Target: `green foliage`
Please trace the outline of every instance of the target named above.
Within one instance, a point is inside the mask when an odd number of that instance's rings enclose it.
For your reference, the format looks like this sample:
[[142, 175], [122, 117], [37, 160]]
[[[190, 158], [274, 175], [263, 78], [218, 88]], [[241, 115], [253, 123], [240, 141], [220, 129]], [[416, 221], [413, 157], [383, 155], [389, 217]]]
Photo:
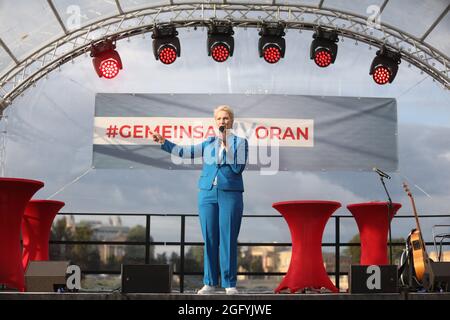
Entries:
[[[74, 263], [80, 266], [81, 270], [98, 270], [100, 267], [100, 259], [99, 252], [97, 246], [93, 245], [88, 245], [82, 244], [80, 245], [75, 245], [71, 252]], [[78, 241], [87, 241], [92, 240], [93, 231], [89, 225], [76, 226], [73, 240]]]
[[127, 241], [133, 241], [140, 242], [144, 242], [146, 238], [146, 231], [145, 227], [141, 226], [142, 225], [137, 225], [129, 230], [129, 232], [127, 236]]
[[203, 246], [191, 246], [185, 254], [185, 270], [188, 271], [198, 271], [203, 270]]
[[[351, 257], [351, 263], [354, 264], [358, 264], [360, 260], [360, 255], [361, 251], [360, 246], [349, 246], [344, 249], [344, 255]], [[349, 244], [353, 244], [360, 243], [360, 237], [359, 233], [352, 237], [352, 238], [349, 242]]]
[[[125, 248], [125, 254], [123, 258], [123, 263], [128, 264], [145, 264], [145, 247], [141, 245], [127, 245]], [[146, 228], [140, 225], [137, 225], [129, 230], [126, 241], [133, 242], [145, 242], [146, 238]], [[150, 246], [149, 256], [151, 262], [155, 262], [155, 256], [154, 247]], [[152, 242], [154, 238], [150, 237], [150, 242]]]
[[[66, 221], [65, 217], [60, 219], [56, 220], [52, 226], [50, 236], [51, 241], [71, 241], [75, 238], [70, 229], [67, 229]], [[67, 245], [49, 245], [49, 256], [50, 260], [71, 260], [71, 253], [73, 246]]]
[[67, 229], [66, 220], [65, 218], [60, 218], [62, 219], [59, 219], [52, 225], [51, 234], [50, 236], [51, 240], [64, 241], [68, 241], [72, 240], [73, 236], [71, 231], [69, 230], [71, 229]]
[[260, 256], [254, 256], [249, 252], [251, 251], [247, 251], [243, 254], [241, 254], [241, 249], [239, 246], [238, 265], [241, 266], [245, 271], [250, 272], [264, 272], [262, 257]]

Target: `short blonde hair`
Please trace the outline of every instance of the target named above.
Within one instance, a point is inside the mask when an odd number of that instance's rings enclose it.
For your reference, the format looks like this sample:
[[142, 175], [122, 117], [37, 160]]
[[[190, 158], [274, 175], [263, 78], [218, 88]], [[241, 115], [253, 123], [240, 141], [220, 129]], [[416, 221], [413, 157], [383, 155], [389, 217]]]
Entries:
[[227, 112], [230, 117], [231, 122], [233, 125], [234, 121], [234, 113], [230, 106], [226, 105], [221, 105], [217, 107], [216, 107], [214, 111], [214, 118], [215, 118], [217, 113], [221, 111], [223, 111]]

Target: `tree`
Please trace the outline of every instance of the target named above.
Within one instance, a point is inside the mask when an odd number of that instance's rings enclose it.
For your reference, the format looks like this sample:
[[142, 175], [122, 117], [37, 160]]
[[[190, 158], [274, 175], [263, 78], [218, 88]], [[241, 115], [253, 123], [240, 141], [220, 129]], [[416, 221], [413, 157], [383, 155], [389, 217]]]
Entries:
[[[125, 254], [123, 258], [123, 262], [127, 264], [141, 264], [145, 263], [145, 249], [143, 246], [131, 245], [127, 245], [125, 249]], [[140, 225], [138, 225], [132, 228], [131, 228], [127, 236], [126, 241], [133, 242], [145, 242], [146, 238], [146, 228]], [[150, 245], [149, 257], [151, 261], [155, 261], [155, 256], [154, 247]], [[153, 238], [150, 236], [150, 242], [153, 242]]]
[[[351, 257], [351, 263], [354, 264], [358, 264], [360, 261], [360, 255], [361, 249], [360, 251], [360, 246], [349, 246], [344, 249], [344, 255]], [[360, 243], [360, 235], [358, 234], [352, 237], [352, 238], [349, 242], [349, 244], [353, 244]]]
[[[69, 241], [73, 240], [73, 235], [70, 229], [67, 228], [67, 222], [65, 217], [57, 220], [53, 223], [51, 230], [50, 239], [53, 241]], [[63, 244], [57, 245], [50, 245], [49, 250], [49, 256], [50, 260], [65, 260], [70, 259], [72, 246], [70, 246]]]
[[160, 254], [157, 254], [157, 256], [155, 260], [155, 263], [160, 264], [167, 264], [168, 262], [168, 260], [166, 252], [164, 252]]
[[[72, 251], [72, 255], [71, 255], [73, 262], [79, 266], [83, 270], [98, 270], [100, 266], [100, 259], [99, 252], [97, 247], [92, 245], [80, 244], [82, 245], [75, 245]], [[86, 225], [77, 226], [75, 229], [74, 239], [72, 240], [79, 241], [88, 241], [92, 239], [93, 231], [90, 226], [86, 224]]]
[[187, 252], [185, 253], [184, 266], [184, 270], [187, 271], [202, 271], [203, 269], [203, 246], [191, 246]]
[[65, 217], [59, 219], [53, 223], [51, 230], [51, 240], [69, 240], [73, 237], [72, 233], [70, 229], [67, 229], [67, 223]]
[[[252, 250], [248, 250], [243, 254], [239, 254], [238, 257], [238, 262], [239, 264], [245, 271], [250, 272], [264, 272], [263, 264], [261, 256], [256, 256], [252, 255]], [[249, 276], [250, 279], [253, 276]]]
[[260, 256], [255, 256], [257, 257], [253, 257], [250, 266], [250, 270], [248, 271], [255, 272], [264, 272], [262, 262], [262, 257]]
[[120, 267], [120, 259], [119, 259], [113, 254], [112, 254], [108, 256], [107, 261], [105, 265], [105, 268], [106, 270], [117, 269]]
[[179, 255], [176, 252], [172, 252], [171, 256], [170, 257], [170, 262], [172, 265], [173, 272], [178, 272], [180, 269], [180, 259]]

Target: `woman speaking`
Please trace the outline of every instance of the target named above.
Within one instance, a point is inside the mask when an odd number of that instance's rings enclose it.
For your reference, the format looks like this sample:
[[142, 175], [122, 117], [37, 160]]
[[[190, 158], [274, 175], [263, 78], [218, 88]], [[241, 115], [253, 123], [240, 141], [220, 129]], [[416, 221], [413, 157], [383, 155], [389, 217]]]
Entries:
[[248, 143], [246, 139], [233, 135], [231, 131], [234, 119], [234, 114], [230, 106], [218, 106], [214, 111], [214, 117], [218, 132], [217, 136], [210, 137], [200, 144], [189, 146], [179, 146], [166, 139], [157, 133], [153, 133], [153, 140], [161, 144], [162, 149], [177, 156], [184, 158], [202, 157], [203, 165], [198, 185], [199, 189], [198, 200], [199, 215], [204, 244], [204, 285], [197, 294], [215, 294], [219, 279], [219, 260], [220, 262], [221, 284], [227, 294], [237, 294], [236, 284], [237, 280], [237, 242], [243, 211], [243, 193], [244, 189], [242, 175], [248, 158]]

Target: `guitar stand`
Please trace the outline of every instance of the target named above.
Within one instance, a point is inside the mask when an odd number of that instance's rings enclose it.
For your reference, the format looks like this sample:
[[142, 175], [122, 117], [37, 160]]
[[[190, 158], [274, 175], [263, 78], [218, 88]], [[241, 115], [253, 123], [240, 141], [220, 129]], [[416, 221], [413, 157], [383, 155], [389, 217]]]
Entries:
[[420, 283], [415, 276], [414, 266], [413, 259], [412, 251], [409, 251], [408, 256], [408, 286], [410, 290], [420, 292], [424, 290], [423, 286]]
[[410, 245], [410, 234], [406, 241], [406, 246], [402, 254], [400, 262], [401, 265], [398, 269], [399, 280], [402, 285], [402, 289], [407, 292], [413, 292], [422, 291], [423, 287], [420, 283], [415, 276], [414, 265], [413, 260], [412, 249]]

